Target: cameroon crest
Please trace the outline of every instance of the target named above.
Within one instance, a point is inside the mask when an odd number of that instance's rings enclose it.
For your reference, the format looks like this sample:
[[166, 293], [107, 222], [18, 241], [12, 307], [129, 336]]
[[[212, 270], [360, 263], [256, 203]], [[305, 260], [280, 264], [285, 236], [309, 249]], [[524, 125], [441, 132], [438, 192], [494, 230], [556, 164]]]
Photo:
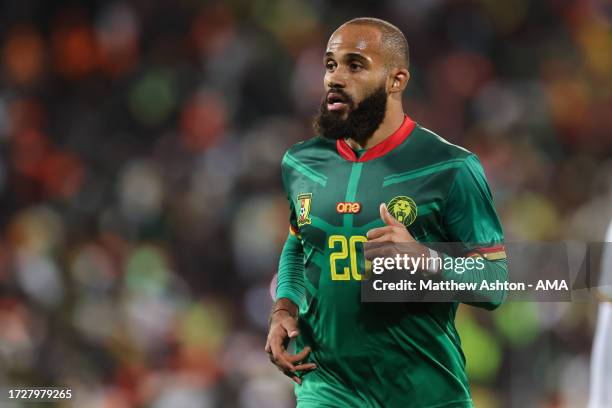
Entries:
[[303, 194], [298, 194], [297, 198], [299, 206], [297, 223], [299, 228], [304, 225], [311, 224], [310, 213], [312, 197], [312, 193], [305, 193]]
[[412, 224], [415, 220], [417, 216], [417, 206], [415, 202], [412, 198], [405, 196], [396, 196], [387, 204], [387, 208], [390, 214], [405, 226], [407, 227]]

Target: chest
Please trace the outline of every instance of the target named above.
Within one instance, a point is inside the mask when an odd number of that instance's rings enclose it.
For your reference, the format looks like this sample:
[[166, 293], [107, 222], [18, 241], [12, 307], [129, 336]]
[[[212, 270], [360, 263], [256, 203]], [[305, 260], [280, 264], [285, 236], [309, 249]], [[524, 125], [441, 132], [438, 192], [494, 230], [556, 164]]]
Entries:
[[445, 241], [444, 220], [444, 202], [453, 178], [453, 172], [426, 171], [396, 164], [388, 164], [381, 161], [359, 163], [342, 162], [329, 167], [325, 173], [325, 177], [318, 180], [303, 176], [295, 177], [291, 184], [291, 193], [295, 211], [295, 217], [303, 239], [309, 244], [315, 247], [323, 247], [328, 236], [334, 235], [353, 236], [357, 235], [364, 236], [369, 229], [383, 226], [379, 211], [380, 203], [385, 203], [391, 214], [406, 226], [416, 239], [425, 242]]

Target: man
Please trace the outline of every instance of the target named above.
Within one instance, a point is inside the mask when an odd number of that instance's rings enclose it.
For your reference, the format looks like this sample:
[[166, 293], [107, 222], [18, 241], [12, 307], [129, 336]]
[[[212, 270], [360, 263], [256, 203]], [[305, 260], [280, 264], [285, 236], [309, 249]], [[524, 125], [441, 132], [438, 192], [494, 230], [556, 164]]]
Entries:
[[[364, 242], [414, 243], [419, 253], [429, 251], [423, 242], [464, 242], [464, 255], [471, 254], [484, 260], [485, 270], [450, 277], [453, 272], [442, 269], [435, 271], [439, 279], [455, 279], [460, 281], [507, 280], [502, 231], [480, 163], [473, 154], [448, 142], [412, 121], [403, 111], [402, 94], [409, 80], [408, 45], [401, 31], [388, 22], [371, 18], [359, 18], [345, 23], [331, 35], [324, 58], [326, 93], [314, 125], [319, 136], [293, 146], [285, 155], [282, 165], [283, 184], [290, 203], [290, 232], [281, 255], [275, 304], [270, 317], [270, 328], [266, 349], [273, 363], [294, 381], [298, 407], [472, 407], [459, 336], [453, 324], [458, 303], [360, 303], [361, 261]], [[481, 293], [476, 306], [493, 309], [503, 301], [504, 292]], [[289, 339], [295, 339], [298, 353], [292, 356], [286, 349]]]
[[608, 227], [605, 242], [607, 242], [603, 255], [599, 292], [602, 299], [599, 308], [599, 312], [591, 359], [591, 380], [589, 408], [603, 408], [612, 406], [612, 317], [612, 221]]

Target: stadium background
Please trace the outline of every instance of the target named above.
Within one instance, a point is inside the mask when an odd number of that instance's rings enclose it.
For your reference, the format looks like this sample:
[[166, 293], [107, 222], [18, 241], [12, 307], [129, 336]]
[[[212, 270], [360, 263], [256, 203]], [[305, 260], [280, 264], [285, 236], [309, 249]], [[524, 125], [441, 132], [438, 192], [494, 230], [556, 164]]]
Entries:
[[[287, 228], [287, 203], [280, 189], [280, 158], [289, 145], [311, 136], [310, 121], [322, 95], [322, 48], [334, 27], [352, 17], [368, 15], [389, 19], [404, 31], [411, 46], [411, 79], [405, 99], [408, 113], [423, 125], [479, 154], [485, 168], [508, 240], [601, 240], [612, 210], [612, 8], [609, 1], [457, 1], [443, 0], [311, 1], [301, 0], [202, 2], [193, 0], [82, 2], [20, 0], [0, 3], [0, 385], [70, 386], [79, 399], [71, 406], [94, 407], [289, 407], [292, 402], [291, 384], [268, 361], [263, 351], [270, 300], [269, 287]], [[590, 351], [596, 304], [540, 303], [508, 303], [492, 314], [462, 305], [457, 322], [464, 344], [473, 392], [477, 407], [577, 407], [586, 405]]]

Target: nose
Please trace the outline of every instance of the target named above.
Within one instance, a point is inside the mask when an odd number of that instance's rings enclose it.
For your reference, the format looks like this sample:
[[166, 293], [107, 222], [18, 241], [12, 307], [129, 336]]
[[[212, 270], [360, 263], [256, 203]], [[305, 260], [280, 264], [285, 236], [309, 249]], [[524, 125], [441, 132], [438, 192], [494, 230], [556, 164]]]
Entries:
[[341, 71], [342, 70], [338, 68], [332, 72], [327, 72], [325, 76], [325, 84], [328, 89], [337, 88], [346, 88], [346, 79], [344, 75]]

